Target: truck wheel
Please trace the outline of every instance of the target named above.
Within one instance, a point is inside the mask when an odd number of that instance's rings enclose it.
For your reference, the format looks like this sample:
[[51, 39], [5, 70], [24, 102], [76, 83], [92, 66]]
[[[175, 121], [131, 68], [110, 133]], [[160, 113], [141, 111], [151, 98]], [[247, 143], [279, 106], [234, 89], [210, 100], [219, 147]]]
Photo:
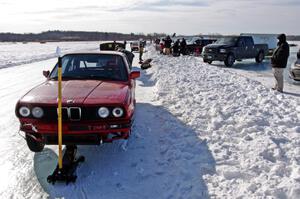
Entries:
[[264, 59], [264, 54], [261, 50], [256, 57], [255, 59], [257, 63], [261, 63]]
[[205, 59], [203, 59], [203, 62], [206, 63], [211, 64], [212, 62], [212, 61]]
[[34, 138], [29, 135], [26, 134], [26, 141], [29, 148], [32, 152], [41, 152], [44, 148], [45, 144], [41, 142], [36, 141]]
[[234, 62], [235, 62], [235, 58], [233, 54], [229, 54], [224, 62], [227, 67], [229, 67], [233, 66]]

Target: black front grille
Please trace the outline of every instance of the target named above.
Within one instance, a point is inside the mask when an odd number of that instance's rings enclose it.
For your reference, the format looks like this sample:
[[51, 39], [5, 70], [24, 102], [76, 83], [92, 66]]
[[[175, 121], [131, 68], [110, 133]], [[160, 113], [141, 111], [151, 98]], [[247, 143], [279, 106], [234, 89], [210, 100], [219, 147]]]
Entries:
[[205, 48], [205, 52], [208, 53], [218, 53], [218, 49], [216, 48]]
[[[62, 108], [62, 120], [64, 121], [68, 120], [68, 109], [66, 108]], [[57, 114], [55, 114], [55, 117], [57, 117]], [[56, 111], [56, 113], [57, 113], [57, 112]]]
[[81, 108], [77, 107], [71, 107], [67, 110], [69, 111], [68, 114], [69, 119], [73, 121], [79, 121], [81, 118]]

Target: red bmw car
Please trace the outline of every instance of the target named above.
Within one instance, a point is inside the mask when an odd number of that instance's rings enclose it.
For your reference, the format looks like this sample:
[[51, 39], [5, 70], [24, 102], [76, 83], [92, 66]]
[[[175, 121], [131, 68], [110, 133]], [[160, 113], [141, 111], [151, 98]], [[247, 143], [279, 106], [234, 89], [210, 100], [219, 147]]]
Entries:
[[[126, 139], [129, 137], [134, 117], [135, 105], [135, 79], [140, 76], [140, 71], [131, 71], [131, 67], [125, 54], [120, 52], [108, 51], [102, 51], [98, 53], [81, 53], [67, 54], [62, 57], [62, 92], [63, 144], [84, 145], [99, 144], [103, 142], [111, 142], [117, 139]], [[38, 152], [42, 151], [46, 144], [58, 144], [58, 121], [57, 107], [58, 99], [58, 66], [56, 65], [52, 71], [44, 71], [47, 80], [43, 83], [33, 88], [18, 101], [16, 107], [15, 112], [20, 122], [20, 130], [24, 132], [26, 136], [27, 145], [31, 151]]]

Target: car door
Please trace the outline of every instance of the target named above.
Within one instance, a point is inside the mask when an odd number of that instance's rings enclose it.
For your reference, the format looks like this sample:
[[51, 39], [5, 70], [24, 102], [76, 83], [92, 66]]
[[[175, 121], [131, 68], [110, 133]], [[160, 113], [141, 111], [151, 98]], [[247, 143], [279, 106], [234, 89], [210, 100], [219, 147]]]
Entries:
[[246, 52], [245, 54], [246, 48], [246, 46], [244, 37], [240, 37], [238, 41], [237, 40], [236, 55], [235, 53], [236, 59], [241, 59], [245, 58]]
[[254, 40], [250, 37], [246, 37], [245, 39], [246, 49], [245, 54], [246, 52], [246, 58], [251, 58], [255, 57], [255, 49], [253, 41]]

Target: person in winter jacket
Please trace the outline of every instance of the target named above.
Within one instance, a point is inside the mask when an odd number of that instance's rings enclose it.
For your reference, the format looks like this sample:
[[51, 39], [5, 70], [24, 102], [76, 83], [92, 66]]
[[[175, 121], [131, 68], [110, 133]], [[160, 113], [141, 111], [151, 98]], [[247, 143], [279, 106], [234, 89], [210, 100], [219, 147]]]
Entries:
[[187, 44], [185, 39], [183, 37], [182, 40], [180, 44], [180, 52], [182, 55], [186, 55], [186, 48]]
[[179, 39], [175, 41], [175, 44], [174, 42], [172, 49], [173, 47], [173, 56], [179, 56], [180, 55], [179, 52]]
[[133, 53], [121, 47], [117, 46], [117, 49], [116, 50], [120, 52], [125, 53], [126, 56], [129, 63], [130, 70], [132, 67], [132, 65], [134, 57], [135, 57]]
[[171, 49], [172, 39], [171, 40], [170, 36], [167, 36], [164, 40], [163, 38], [164, 44], [164, 54], [169, 55], [171, 53]]
[[144, 49], [145, 45], [144, 41], [141, 39], [139, 41], [139, 59], [140, 63], [143, 62], [142, 56], [143, 56]]
[[289, 45], [286, 40], [286, 35], [284, 34], [280, 34], [277, 38], [279, 41], [275, 50], [271, 58], [271, 64], [273, 69], [273, 73], [275, 78], [275, 86], [271, 89], [281, 92], [283, 92], [283, 84], [284, 86], [283, 75], [284, 69], [286, 68], [288, 60], [289, 54]]

